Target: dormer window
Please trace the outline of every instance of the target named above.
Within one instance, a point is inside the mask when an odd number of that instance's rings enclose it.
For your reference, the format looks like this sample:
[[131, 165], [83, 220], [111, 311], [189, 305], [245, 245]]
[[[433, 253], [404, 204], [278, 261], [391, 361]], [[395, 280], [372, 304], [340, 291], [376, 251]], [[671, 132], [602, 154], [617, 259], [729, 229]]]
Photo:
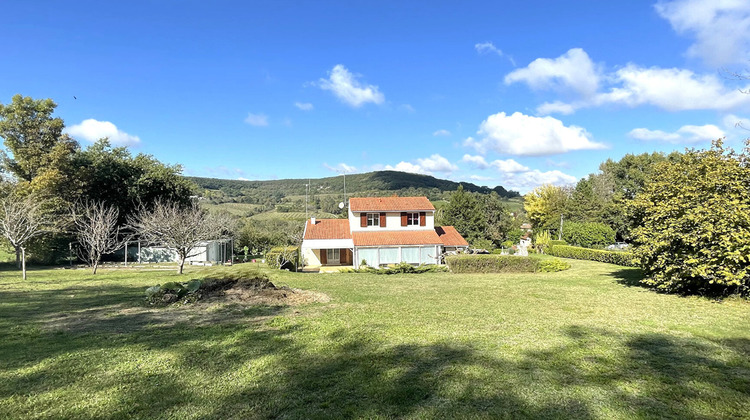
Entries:
[[420, 225], [420, 217], [418, 212], [413, 212], [415, 213], [407, 213], [407, 226], [416, 226]]
[[378, 213], [368, 213], [367, 216], [367, 226], [380, 226], [380, 214]]

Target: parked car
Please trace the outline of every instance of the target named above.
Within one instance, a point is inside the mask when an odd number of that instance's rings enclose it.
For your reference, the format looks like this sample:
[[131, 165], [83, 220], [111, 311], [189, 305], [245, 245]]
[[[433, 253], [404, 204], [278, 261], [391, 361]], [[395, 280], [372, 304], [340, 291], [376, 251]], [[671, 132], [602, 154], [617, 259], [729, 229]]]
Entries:
[[607, 246], [607, 250], [625, 250], [629, 248], [630, 244], [623, 242], [615, 242], [617, 243]]

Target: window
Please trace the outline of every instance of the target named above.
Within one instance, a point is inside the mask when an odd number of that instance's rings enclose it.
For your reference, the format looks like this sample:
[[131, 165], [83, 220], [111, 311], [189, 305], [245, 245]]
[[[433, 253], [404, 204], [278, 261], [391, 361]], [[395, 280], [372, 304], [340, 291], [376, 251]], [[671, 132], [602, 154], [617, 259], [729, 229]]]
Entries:
[[379, 226], [380, 224], [380, 217], [379, 213], [368, 213], [367, 216], [367, 226]]
[[327, 259], [328, 263], [338, 263], [340, 260], [340, 249], [327, 249]]
[[420, 223], [419, 213], [407, 213], [407, 226], [418, 226]]

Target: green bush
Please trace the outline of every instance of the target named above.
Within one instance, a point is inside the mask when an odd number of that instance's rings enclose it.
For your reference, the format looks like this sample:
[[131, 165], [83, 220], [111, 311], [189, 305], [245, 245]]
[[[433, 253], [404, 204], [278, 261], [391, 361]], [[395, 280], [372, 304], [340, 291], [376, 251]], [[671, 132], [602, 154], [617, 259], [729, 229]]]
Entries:
[[578, 259], [595, 261], [614, 264], [624, 266], [639, 266], [633, 254], [629, 252], [598, 250], [573, 246], [559, 245], [554, 245], [549, 247], [548, 254], [554, 256], [566, 258]]
[[342, 273], [362, 273], [383, 274], [387, 275], [394, 274], [416, 274], [440, 272], [445, 272], [449, 270], [445, 266], [430, 264], [432, 265], [423, 265], [415, 266], [405, 262], [403, 262], [391, 267], [377, 269], [364, 265], [357, 269], [351, 269], [341, 270]]
[[568, 269], [572, 266], [567, 262], [558, 258], [554, 258], [550, 259], [545, 259], [540, 261], [538, 272], [554, 272], [563, 271]]
[[176, 282], [168, 282], [162, 285], [157, 285], [147, 288], [145, 292], [147, 303], [154, 305], [175, 303], [179, 301], [182, 303], [191, 303], [196, 301], [201, 298], [199, 291], [202, 285], [202, 281], [194, 279], [184, 283]]
[[568, 245], [568, 243], [566, 241], [562, 240], [551, 240], [549, 245], [551, 246], [554, 245]]
[[610, 227], [601, 223], [585, 223], [569, 222], [564, 224], [563, 233], [563, 239], [569, 244], [584, 247], [591, 247], [597, 245], [604, 246], [615, 242], [615, 231]]
[[293, 269], [299, 265], [300, 250], [299, 247], [289, 246], [284, 247], [275, 247], [270, 249], [265, 255], [265, 260], [269, 267], [279, 269]]
[[512, 272], [538, 272], [540, 260], [526, 257], [521, 257], [506, 255], [491, 255], [462, 255], [446, 256], [445, 259], [448, 266], [453, 273], [489, 273]]

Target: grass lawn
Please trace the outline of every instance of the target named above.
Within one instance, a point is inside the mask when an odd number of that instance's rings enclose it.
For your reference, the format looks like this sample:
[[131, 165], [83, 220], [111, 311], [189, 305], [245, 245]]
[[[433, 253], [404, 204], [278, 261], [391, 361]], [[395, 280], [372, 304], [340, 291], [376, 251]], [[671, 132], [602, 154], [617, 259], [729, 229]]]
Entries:
[[[393, 418], [574, 418], [578, 419], [643, 418], [748, 418], [750, 414], [750, 302], [737, 299], [722, 302], [658, 294], [634, 285], [639, 271], [595, 262], [571, 260], [571, 270], [550, 274], [459, 275], [439, 273], [417, 275], [315, 274], [273, 272], [273, 282], [328, 294], [331, 302], [284, 307], [249, 307], [210, 305], [157, 309], [142, 306], [144, 287], [180, 278], [186, 280], [203, 275], [197, 268], [181, 277], [169, 272], [103, 270], [95, 276], [84, 270], [32, 270], [26, 283], [16, 271], [0, 271], [0, 418]], [[251, 263], [230, 268], [248, 271]]]

